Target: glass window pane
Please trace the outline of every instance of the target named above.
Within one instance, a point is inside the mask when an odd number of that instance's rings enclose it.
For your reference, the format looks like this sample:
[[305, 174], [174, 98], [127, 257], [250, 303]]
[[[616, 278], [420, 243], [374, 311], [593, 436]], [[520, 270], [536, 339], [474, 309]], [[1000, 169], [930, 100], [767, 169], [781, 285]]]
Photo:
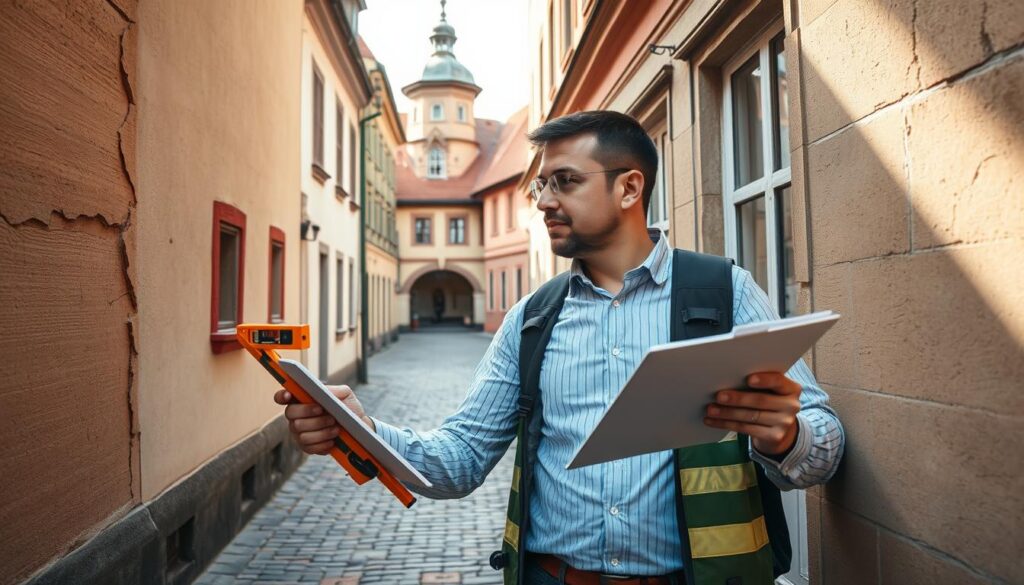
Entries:
[[225, 224], [221, 224], [219, 258], [219, 284], [218, 329], [232, 329], [237, 323], [237, 298], [239, 247], [239, 229]]
[[788, 82], [785, 59], [784, 38], [780, 36], [771, 42], [771, 48], [773, 68], [773, 90], [775, 103], [773, 125], [775, 137], [775, 153], [774, 158], [775, 170], [779, 170], [790, 166], [789, 120], [788, 99]]
[[335, 328], [339, 331], [345, 329], [345, 261], [340, 258], [334, 260], [335, 280], [335, 303], [337, 306], [337, 314]]
[[658, 153], [658, 165], [654, 187], [652, 191], [648, 211], [648, 225], [656, 225], [667, 220], [667, 197], [665, 181], [665, 173], [664, 169], [665, 163], [666, 134], [665, 133], [652, 137], [655, 142]]
[[737, 206], [738, 263], [752, 274], [757, 284], [764, 290], [768, 291], [767, 246], [765, 200], [763, 195]]
[[780, 224], [777, 228], [780, 255], [779, 262], [779, 314], [784, 317], [796, 314], [797, 296], [799, 287], [795, 279], [791, 189], [788, 185], [777, 191], [776, 199], [777, 211], [776, 215]]
[[282, 292], [283, 280], [283, 267], [284, 251], [283, 246], [275, 243], [272, 247], [271, 287], [271, 317], [277, 319], [281, 319], [283, 312]]
[[739, 188], [763, 176], [763, 161], [761, 88], [760, 81], [762, 74], [758, 55], [754, 55], [751, 59], [732, 75], [732, 106], [735, 177], [735, 188]]

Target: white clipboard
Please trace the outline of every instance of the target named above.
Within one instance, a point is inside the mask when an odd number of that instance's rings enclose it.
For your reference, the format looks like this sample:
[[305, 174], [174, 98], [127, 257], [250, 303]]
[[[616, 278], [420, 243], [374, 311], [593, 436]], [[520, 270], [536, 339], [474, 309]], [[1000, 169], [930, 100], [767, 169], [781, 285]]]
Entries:
[[746, 388], [746, 377], [752, 373], [771, 371], [787, 372], [840, 317], [831, 310], [797, 317], [742, 325], [725, 334], [652, 346], [606, 412], [565, 468], [572, 469], [643, 454], [720, 441], [728, 432], [706, 426], [703, 421], [707, 405], [714, 401], [715, 391], [731, 388]]
[[431, 483], [406, 460], [388, 444], [382, 441], [376, 433], [360, 418], [331, 392], [300, 362], [288, 359], [280, 359], [279, 363], [283, 370], [347, 431], [396, 478], [407, 485], [428, 488], [432, 487]]

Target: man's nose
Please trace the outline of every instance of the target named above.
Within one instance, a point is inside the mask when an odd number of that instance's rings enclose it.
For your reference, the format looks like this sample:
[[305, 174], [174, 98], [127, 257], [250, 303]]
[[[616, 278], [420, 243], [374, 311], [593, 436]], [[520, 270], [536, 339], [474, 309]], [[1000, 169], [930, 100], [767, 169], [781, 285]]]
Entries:
[[559, 207], [558, 200], [551, 191], [551, 187], [546, 187], [541, 191], [540, 196], [536, 203], [537, 209], [541, 211], [556, 209]]

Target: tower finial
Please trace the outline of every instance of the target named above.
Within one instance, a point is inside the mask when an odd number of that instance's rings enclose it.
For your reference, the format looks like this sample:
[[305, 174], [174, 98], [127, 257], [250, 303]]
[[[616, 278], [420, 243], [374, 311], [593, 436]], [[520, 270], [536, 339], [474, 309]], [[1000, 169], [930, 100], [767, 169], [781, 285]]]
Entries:
[[442, 21], [446, 21], [446, 14], [445, 10], [446, 0], [440, 0], [442, 10], [441, 13], [441, 19]]

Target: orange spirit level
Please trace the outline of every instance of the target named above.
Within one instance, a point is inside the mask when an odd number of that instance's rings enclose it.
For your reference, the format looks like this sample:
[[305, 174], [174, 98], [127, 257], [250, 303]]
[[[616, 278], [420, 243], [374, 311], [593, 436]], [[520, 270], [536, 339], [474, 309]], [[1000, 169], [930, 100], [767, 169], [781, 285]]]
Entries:
[[[236, 336], [241, 345], [289, 392], [302, 404], [316, 404], [315, 400], [281, 368], [276, 350], [291, 349], [307, 349], [310, 345], [309, 325], [242, 324], [237, 327]], [[334, 440], [335, 446], [329, 453], [349, 474], [357, 484], [362, 485], [375, 477], [394, 494], [405, 507], [411, 507], [416, 499], [391, 473], [344, 429], [340, 428], [338, 436]]]

